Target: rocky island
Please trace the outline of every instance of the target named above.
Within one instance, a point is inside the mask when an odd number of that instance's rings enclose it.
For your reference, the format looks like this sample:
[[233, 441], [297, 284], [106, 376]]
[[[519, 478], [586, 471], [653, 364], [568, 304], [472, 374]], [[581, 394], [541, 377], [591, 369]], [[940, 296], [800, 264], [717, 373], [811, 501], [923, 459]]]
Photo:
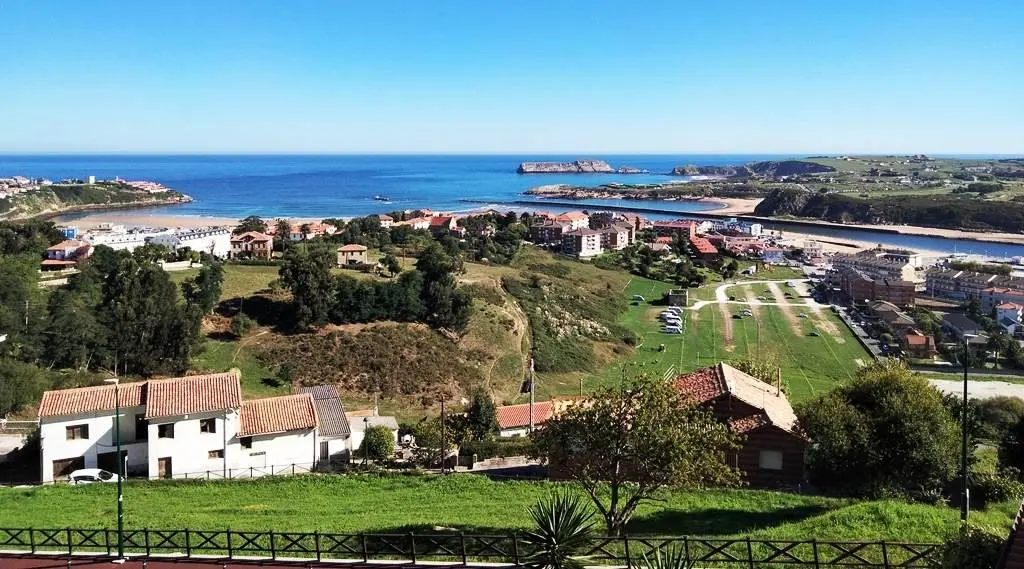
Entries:
[[562, 173], [613, 173], [616, 171], [607, 162], [600, 160], [578, 160], [571, 162], [522, 162], [517, 169], [517, 173], [522, 174], [539, 174]]
[[677, 167], [671, 171], [671, 175], [680, 176], [707, 176], [729, 178], [747, 178], [751, 177], [778, 178], [799, 175], [828, 173], [836, 171], [834, 167], [814, 162], [802, 160], [787, 160], [783, 161], [769, 161], [753, 162], [745, 165], [733, 166], [703, 166], [689, 165]]
[[9, 220], [51, 216], [70, 212], [173, 205], [191, 202], [191, 197], [154, 182], [114, 180], [106, 181], [88, 181], [74, 180], [62, 182], [35, 181], [19, 176], [9, 178], [0, 178], [0, 220]]

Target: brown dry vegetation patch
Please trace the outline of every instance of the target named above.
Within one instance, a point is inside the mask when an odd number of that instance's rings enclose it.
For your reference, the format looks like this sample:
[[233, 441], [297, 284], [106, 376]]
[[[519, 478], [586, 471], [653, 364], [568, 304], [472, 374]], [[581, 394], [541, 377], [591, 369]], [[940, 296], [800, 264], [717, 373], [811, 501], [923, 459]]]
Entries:
[[792, 307], [787, 304], [791, 301], [785, 297], [783, 292], [777, 283], [772, 282], [767, 284], [780, 308], [785, 318], [796, 336], [801, 336], [803, 331], [798, 318], [793, 312]]

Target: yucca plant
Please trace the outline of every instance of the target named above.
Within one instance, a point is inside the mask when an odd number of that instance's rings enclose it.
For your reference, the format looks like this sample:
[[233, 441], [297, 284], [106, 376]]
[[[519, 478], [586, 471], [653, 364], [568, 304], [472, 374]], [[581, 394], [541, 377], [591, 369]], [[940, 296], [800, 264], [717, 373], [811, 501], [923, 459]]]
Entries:
[[643, 554], [643, 565], [645, 569], [692, 569], [696, 563], [686, 554], [684, 549], [676, 545], [670, 545], [663, 548], [657, 548], [652, 551], [650, 556]]
[[588, 502], [582, 499], [580, 495], [566, 490], [554, 492], [531, 507], [530, 512], [535, 524], [535, 530], [524, 533], [523, 540], [531, 549], [525, 560], [527, 567], [534, 569], [582, 569], [584, 563], [573, 557], [587, 547], [594, 530], [594, 513]]

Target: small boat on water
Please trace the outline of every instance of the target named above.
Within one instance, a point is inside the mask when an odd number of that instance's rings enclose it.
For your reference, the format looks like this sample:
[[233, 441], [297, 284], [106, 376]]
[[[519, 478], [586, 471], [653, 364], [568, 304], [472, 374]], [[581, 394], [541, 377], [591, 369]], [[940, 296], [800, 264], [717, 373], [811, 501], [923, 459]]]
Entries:
[[377, 201], [387, 202], [391, 202], [392, 201], [390, 197], [386, 196], [379, 195], [375, 195], [373, 199]]

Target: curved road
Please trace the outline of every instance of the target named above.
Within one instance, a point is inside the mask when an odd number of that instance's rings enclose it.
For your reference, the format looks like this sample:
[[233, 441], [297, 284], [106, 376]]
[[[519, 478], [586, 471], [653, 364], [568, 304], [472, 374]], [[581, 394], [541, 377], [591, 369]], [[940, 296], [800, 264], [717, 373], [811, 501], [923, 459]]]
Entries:
[[684, 308], [688, 310], [698, 310], [706, 305], [719, 304], [753, 305], [762, 306], [792, 306], [816, 308], [818, 309], [827, 307], [827, 305], [819, 303], [812, 298], [808, 298], [803, 302], [791, 302], [730, 300], [727, 291], [730, 287], [746, 285], [765, 284], [784, 284], [790, 282], [807, 283], [810, 279], [787, 279], [783, 280], [765, 280], [743, 281], [722, 284], [715, 289], [716, 300], [712, 301], [702, 300], [695, 301], [693, 305]]

